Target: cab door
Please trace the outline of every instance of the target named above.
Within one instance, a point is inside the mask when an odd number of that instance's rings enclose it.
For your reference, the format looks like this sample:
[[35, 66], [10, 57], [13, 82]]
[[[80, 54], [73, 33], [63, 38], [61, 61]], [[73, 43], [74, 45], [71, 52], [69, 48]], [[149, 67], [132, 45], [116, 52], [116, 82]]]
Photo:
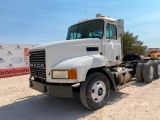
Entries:
[[107, 23], [106, 25], [105, 32], [104, 48], [104, 50], [105, 56], [111, 65], [115, 65], [119, 63], [120, 62], [121, 54], [121, 43], [120, 36], [118, 39], [117, 32], [117, 28], [116, 24]]

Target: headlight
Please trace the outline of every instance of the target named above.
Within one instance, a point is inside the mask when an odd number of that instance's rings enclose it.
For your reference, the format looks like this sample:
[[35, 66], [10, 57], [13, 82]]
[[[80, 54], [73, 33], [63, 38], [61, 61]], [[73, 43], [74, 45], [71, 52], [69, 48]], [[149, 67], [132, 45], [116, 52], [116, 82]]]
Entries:
[[70, 69], [66, 70], [52, 70], [52, 79], [77, 79], [77, 73], [76, 69]]
[[68, 71], [64, 70], [53, 70], [52, 73], [52, 78], [58, 78], [61, 79], [59, 78], [63, 79], [61, 78], [67, 79], [68, 77]]

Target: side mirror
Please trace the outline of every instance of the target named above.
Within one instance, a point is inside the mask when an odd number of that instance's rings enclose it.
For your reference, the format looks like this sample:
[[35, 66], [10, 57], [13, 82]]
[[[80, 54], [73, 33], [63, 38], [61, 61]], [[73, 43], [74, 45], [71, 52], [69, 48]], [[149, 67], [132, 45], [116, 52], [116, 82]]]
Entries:
[[117, 35], [120, 36], [124, 34], [124, 20], [123, 19], [119, 19], [118, 21], [117, 19]]

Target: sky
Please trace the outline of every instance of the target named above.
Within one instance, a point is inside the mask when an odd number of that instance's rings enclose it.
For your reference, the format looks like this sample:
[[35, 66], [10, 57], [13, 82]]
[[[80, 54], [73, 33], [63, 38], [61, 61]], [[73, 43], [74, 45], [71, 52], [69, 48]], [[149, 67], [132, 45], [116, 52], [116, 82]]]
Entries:
[[96, 1], [90, 0], [68, 0], [64, 1], [60, 0], [0, 0], [0, 43], [5, 44], [43, 44], [43, 43], [66, 39], [67, 31], [69, 26], [87, 18], [91, 19], [94, 18], [97, 13], [100, 13], [106, 16], [109, 16], [116, 19], [124, 19], [124, 27], [125, 31], [130, 31], [135, 35], [139, 35], [138, 39], [143, 42], [145, 46], [160, 48], [160, 0], [99, 0], [101, 1], [95, 0]]

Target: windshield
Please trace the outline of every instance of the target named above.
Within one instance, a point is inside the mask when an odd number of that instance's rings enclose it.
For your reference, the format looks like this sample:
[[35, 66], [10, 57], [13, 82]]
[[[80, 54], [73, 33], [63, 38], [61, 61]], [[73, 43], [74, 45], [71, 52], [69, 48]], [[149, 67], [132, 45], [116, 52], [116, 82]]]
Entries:
[[67, 40], [75, 39], [88, 38], [101, 38], [103, 37], [104, 21], [102, 20], [91, 20], [93, 21], [89, 21], [82, 23], [72, 26], [68, 29]]

